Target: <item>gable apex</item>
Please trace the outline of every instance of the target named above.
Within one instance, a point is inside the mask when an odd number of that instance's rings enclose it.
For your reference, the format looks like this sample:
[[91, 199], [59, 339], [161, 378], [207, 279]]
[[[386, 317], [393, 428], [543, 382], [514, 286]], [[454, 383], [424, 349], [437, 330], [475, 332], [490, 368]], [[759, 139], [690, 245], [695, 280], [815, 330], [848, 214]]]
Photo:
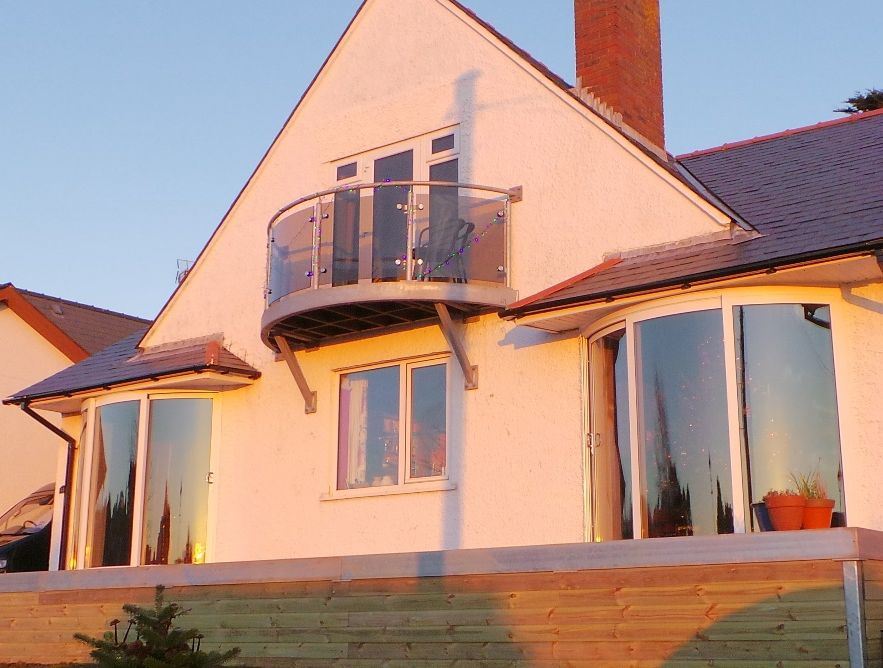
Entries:
[[[701, 211], [707, 222], [723, 227], [729, 224], [729, 217], [683, 179], [670, 163], [632, 137], [579, 96], [568, 83], [457, 0], [365, 0], [359, 7], [256, 166], [200, 252], [187, 276], [175, 289], [140, 342], [141, 346], [151, 346], [162, 340], [156, 333], [162, 328], [171, 307], [204, 269], [206, 256], [211, 253], [220, 232], [225, 228], [242, 202], [243, 197], [274, 162], [277, 149], [306, 107], [322, 89], [322, 84], [334, 73], [334, 68], [368, 18], [377, 16], [376, 12], [384, 11], [394, 2], [399, 17], [410, 8], [437, 7], [456, 19], [527, 75], [551, 96], [545, 99], [557, 99], [573, 112], [599, 130], [606, 141], [610, 141], [641, 164]], [[342, 151], [328, 145], [321, 146], [324, 155], [316, 155], [316, 163], [324, 164], [336, 157], [355, 154], [350, 140], [349, 149]], [[385, 142], [390, 143], [438, 129], [430, 123], [418, 132], [396, 135], [396, 128], [390, 123]], [[305, 184], [302, 191], [278, 202], [277, 208], [281, 208], [300, 194], [323, 188], [311, 188]], [[338, 123], [346, 113], [356, 113], [352, 107], [332, 107]], [[368, 150], [384, 144], [367, 140], [360, 150]], [[424, 24], [425, 30], [435, 30], [434, 26]], [[366, 76], [373, 76], [373, 71], [366, 69]], [[540, 97], [546, 93], [536, 93]]]

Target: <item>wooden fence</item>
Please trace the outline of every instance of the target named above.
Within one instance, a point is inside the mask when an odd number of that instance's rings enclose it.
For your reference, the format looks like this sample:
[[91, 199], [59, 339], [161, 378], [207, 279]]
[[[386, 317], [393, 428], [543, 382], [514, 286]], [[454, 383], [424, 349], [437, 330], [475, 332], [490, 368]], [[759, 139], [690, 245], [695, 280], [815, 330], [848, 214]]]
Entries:
[[203, 648], [242, 647], [242, 664], [253, 666], [704, 666], [810, 666], [817, 668], [851, 665], [844, 561], [864, 566], [865, 665], [880, 665], [880, 634], [883, 627], [883, 561], [855, 559], [862, 550], [855, 529], [815, 532], [804, 552], [819, 554], [825, 533], [832, 537], [829, 558], [794, 559], [795, 545], [780, 544], [781, 560], [751, 561], [743, 548], [761, 545], [763, 555], [776, 546], [758, 536], [720, 537], [711, 556], [706, 538], [674, 539], [695, 545], [700, 553], [693, 564], [664, 563], [672, 557], [645, 558], [647, 565], [612, 567], [609, 562], [624, 551], [647, 550], [650, 543], [665, 549], [668, 538], [613, 546], [557, 546], [435, 553], [428, 566], [424, 555], [349, 557], [327, 565], [322, 559], [247, 563], [237, 578], [235, 564], [44, 574], [46, 582], [33, 575], [0, 576], [0, 664], [20, 662], [48, 664], [86, 660], [88, 649], [72, 640], [73, 631], [101, 634], [111, 618], [122, 618], [123, 602], [151, 603], [154, 583], [167, 579], [167, 598], [193, 610], [182, 622], [204, 633]]

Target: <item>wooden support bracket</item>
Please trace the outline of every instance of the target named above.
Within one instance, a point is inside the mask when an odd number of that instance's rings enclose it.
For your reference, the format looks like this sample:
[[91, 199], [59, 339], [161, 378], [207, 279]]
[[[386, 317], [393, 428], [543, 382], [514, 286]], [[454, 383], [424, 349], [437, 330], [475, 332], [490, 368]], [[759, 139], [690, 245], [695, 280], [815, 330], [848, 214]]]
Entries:
[[306, 414], [315, 413], [317, 409], [317, 393], [311, 390], [302, 369], [301, 368], [294, 353], [291, 349], [286, 338], [282, 336], [275, 336], [274, 339], [304, 399]]
[[470, 364], [461, 332], [456, 327], [451, 317], [447, 306], [443, 303], [435, 303], [435, 308], [439, 317], [441, 330], [451, 350], [460, 364], [465, 380], [465, 389], [470, 390], [478, 388], [478, 367]]

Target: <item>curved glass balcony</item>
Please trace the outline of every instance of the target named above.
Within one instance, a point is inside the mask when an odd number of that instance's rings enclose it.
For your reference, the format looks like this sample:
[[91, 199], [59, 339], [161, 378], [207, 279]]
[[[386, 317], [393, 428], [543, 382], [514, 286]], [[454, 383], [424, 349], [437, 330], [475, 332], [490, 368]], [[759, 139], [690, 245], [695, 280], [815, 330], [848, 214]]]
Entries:
[[294, 346], [307, 347], [332, 339], [365, 334], [436, 318], [435, 302], [465, 315], [508, 305], [516, 295], [508, 286], [510, 203], [520, 199], [520, 190], [431, 181], [397, 181], [354, 185], [304, 197], [279, 210], [268, 226], [268, 267], [265, 314], [262, 320], [262, 337], [272, 348], [275, 335], [287, 336]]

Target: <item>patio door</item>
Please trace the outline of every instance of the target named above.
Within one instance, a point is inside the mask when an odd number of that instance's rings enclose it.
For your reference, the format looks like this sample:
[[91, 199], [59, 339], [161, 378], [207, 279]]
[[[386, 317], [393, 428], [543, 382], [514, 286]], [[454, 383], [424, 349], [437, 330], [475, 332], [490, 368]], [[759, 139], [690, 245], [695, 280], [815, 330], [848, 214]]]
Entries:
[[632, 451], [630, 442], [628, 374], [625, 329], [620, 325], [603, 332], [589, 343], [589, 379], [592, 397], [587, 448], [588, 489], [592, 531], [590, 538], [594, 542], [634, 538], [633, 524]]

